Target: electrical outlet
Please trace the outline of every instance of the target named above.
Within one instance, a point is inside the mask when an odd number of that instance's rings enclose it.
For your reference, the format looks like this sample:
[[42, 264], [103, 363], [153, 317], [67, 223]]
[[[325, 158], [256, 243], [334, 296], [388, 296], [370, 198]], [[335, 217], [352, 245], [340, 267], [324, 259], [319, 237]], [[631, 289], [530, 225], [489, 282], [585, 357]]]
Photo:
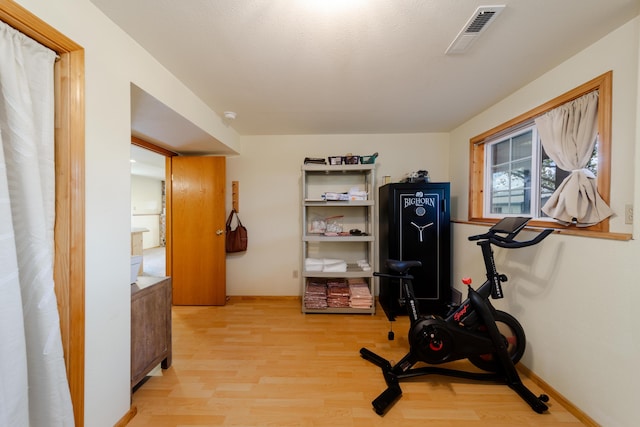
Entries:
[[625, 205], [625, 224], [633, 224], [633, 206], [632, 204], [629, 204]]
[[293, 270], [292, 277], [295, 278], [293, 279], [298, 278], [298, 270]]

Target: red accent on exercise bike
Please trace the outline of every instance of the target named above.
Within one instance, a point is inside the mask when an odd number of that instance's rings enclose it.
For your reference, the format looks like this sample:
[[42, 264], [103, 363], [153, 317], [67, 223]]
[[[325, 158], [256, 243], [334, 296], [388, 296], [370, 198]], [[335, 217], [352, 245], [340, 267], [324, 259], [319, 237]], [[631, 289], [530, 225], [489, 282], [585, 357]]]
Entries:
[[472, 284], [472, 278], [468, 277], [466, 277], [462, 279], [462, 283], [468, 286]]
[[459, 322], [462, 318], [467, 312], [470, 306], [470, 304], [466, 304], [456, 312], [453, 317], [456, 322]]
[[443, 349], [444, 345], [442, 341], [436, 341], [432, 340], [429, 344], [429, 348], [433, 351], [439, 351]]

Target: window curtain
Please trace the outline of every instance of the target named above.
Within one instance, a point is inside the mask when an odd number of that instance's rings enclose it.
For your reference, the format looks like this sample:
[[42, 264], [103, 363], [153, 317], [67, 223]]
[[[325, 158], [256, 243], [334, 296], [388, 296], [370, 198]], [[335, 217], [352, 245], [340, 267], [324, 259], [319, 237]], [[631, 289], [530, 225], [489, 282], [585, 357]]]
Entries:
[[54, 291], [53, 273], [55, 180], [54, 159], [54, 84], [53, 67], [56, 54], [0, 21], [0, 24], [0, 170], [0, 370], [0, 426], [74, 426], [73, 413], [64, 361], [56, 297]]
[[548, 112], [535, 120], [543, 147], [551, 159], [562, 169], [572, 173], [561, 183], [542, 209], [544, 213], [564, 224], [575, 223], [579, 228], [597, 224], [614, 213], [600, 196], [597, 191], [595, 175], [586, 167], [593, 151], [596, 141], [598, 129], [598, 92], [594, 91]]

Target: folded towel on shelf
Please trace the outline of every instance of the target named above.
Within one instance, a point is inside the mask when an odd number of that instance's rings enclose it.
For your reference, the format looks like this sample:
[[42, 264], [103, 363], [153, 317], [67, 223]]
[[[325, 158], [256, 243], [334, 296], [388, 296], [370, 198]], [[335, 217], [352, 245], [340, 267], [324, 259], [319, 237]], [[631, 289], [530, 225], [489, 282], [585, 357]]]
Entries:
[[318, 271], [316, 272], [322, 271], [324, 265], [324, 261], [322, 259], [310, 258], [306, 258], [305, 261], [305, 270], [308, 271]]
[[371, 269], [371, 267], [366, 260], [358, 260], [357, 263], [358, 267], [359, 267], [364, 271], [370, 271]]
[[346, 272], [347, 270], [347, 263], [343, 261], [338, 261], [340, 262], [325, 263], [322, 271], [325, 272]]
[[347, 272], [347, 265], [346, 261], [339, 259], [329, 259], [305, 258], [305, 271], [312, 272]]
[[348, 283], [349, 283], [349, 288], [350, 296], [349, 301], [350, 307], [354, 308], [358, 308], [367, 309], [372, 307], [373, 303], [373, 297], [367, 284], [363, 279], [350, 279]]

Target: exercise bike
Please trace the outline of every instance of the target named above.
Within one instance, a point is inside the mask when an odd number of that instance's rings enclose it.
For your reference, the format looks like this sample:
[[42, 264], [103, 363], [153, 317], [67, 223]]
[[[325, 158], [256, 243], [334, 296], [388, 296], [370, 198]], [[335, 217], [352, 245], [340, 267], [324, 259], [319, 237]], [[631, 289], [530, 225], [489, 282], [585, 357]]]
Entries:
[[[405, 296], [404, 301], [410, 321], [408, 337], [410, 351], [393, 367], [389, 361], [365, 348], [360, 349], [361, 356], [381, 368], [387, 387], [372, 403], [375, 412], [382, 416], [402, 395], [400, 381], [408, 378], [432, 374], [443, 375], [474, 380], [504, 383], [512, 389], [538, 413], [544, 413], [549, 407], [545, 404], [549, 399], [547, 395], [536, 396], [523, 384], [515, 367], [524, 353], [526, 342], [524, 330], [518, 321], [508, 313], [495, 309], [488, 298], [498, 299], [503, 297], [502, 283], [507, 281], [507, 277], [497, 272], [491, 245], [506, 248], [521, 248], [538, 244], [554, 230], [545, 229], [530, 241], [515, 241], [515, 237], [525, 226], [530, 218], [518, 217], [507, 217], [498, 222], [486, 233], [469, 237], [470, 241], [476, 241], [481, 248], [488, 279], [476, 290], [471, 287], [471, 279], [466, 278], [462, 280], [468, 287], [468, 298], [459, 305], [453, 307], [444, 318], [436, 315], [424, 316], [420, 314], [417, 300], [414, 293], [410, 268], [422, 266], [420, 261], [386, 260], [390, 274], [377, 272], [373, 275], [399, 280]], [[419, 362], [435, 365], [468, 358], [471, 363], [485, 372], [469, 372], [432, 366], [413, 367]]]

